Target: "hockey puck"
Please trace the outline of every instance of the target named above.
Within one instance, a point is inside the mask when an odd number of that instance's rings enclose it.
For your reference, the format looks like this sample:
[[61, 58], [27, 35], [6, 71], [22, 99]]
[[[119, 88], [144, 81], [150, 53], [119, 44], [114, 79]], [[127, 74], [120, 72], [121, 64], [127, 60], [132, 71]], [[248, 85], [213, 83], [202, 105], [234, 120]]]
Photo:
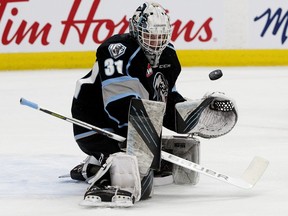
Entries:
[[220, 69], [216, 69], [218, 70], [215, 70], [209, 73], [209, 76], [210, 80], [216, 80], [222, 77], [223, 75], [222, 71]]

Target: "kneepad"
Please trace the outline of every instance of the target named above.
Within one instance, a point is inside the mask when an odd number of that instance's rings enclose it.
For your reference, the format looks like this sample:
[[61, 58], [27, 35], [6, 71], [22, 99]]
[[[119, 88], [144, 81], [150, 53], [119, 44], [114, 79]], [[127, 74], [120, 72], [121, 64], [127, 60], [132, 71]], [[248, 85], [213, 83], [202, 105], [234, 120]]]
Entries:
[[[181, 136], [163, 136], [162, 139], [162, 148], [163, 150], [175, 155], [192, 162], [195, 163], [199, 164], [200, 158], [200, 141], [197, 139], [193, 137]], [[173, 180], [175, 184], [191, 184], [196, 185], [199, 181], [199, 173], [182, 167], [174, 164], [172, 166], [172, 172]]]

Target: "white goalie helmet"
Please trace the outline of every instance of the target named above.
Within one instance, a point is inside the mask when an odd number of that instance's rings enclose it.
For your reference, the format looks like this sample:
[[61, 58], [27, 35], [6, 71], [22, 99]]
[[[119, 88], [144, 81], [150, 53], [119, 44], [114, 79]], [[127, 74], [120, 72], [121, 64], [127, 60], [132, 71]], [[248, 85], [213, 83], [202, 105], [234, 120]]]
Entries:
[[171, 35], [171, 29], [170, 18], [167, 14], [165, 10], [160, 4], [152, 2], [145, 2], [144, 4], [138, 7], [136, 11], [132, 17], [129, 21], [129, 27], [130, 33], [137, 41], [144, 51], [152, 67], [158, 65], [160, 57], [163, 51], [166, 47], [170, 41]]

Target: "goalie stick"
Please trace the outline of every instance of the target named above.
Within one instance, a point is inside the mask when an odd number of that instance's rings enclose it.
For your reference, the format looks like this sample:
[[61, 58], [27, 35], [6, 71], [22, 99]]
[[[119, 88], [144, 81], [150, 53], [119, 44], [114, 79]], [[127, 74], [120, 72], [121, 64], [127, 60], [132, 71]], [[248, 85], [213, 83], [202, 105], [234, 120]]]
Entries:
[[38, 104], [35, 103], [30, 101], [23, 98], [20, 99], [20, 104], [25, 105], [32, 108], [43, 112], [50, 115], [77, 125], [85, 128], [96, 132], [100, 134], [104, 135], [110, 138], [118, 141], [123, 142], [127, 139], [123, 137], [118, 135], [94, 126], [87, 123], [74, 118], [72, 118], [66, 117], [58, 113], [53, 112], [49, 110], [39, 107]]
[[[246, 170], [243, 174], [242, 177], [236, 178], [227, 175], [209, 168], [203, 166], [184, 159], [164, 151], [161, 151], [161, 158], [172, 163], [183, 167], [200, 173], [223, 182], [245, 189], [249, 189], [253, 187], [258, 181], [264, 173], [269, 163], [269, 161], [263, 158], [259, 157], [254, 157], [254, 158]], [[21, 105], [25, 105], [32, 108], [61, 119], [71, 123], [76, 124], [83, 127], [94, 131], [107, 136], [118, 141], [123, 142], [127, 139], [114, 133], [112, 133], [74, 118], [69, 118], [59, 114], [46, 109], [42, 108], [37, 104], [33, 102], [27, 100], [21, 97], [20, 102]]]

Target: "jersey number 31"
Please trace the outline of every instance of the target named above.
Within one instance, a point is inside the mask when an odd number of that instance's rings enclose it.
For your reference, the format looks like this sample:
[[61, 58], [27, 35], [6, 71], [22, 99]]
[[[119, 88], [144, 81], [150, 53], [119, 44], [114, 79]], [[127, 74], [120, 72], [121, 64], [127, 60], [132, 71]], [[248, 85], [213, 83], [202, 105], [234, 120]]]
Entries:
[[123, 74], [123, 61], [121, 60], [115, 61], [111, 58], [109, 58], [104, 61], [105, 70], [105, 74], [108, 76], [112, 76], [115, 73]]

